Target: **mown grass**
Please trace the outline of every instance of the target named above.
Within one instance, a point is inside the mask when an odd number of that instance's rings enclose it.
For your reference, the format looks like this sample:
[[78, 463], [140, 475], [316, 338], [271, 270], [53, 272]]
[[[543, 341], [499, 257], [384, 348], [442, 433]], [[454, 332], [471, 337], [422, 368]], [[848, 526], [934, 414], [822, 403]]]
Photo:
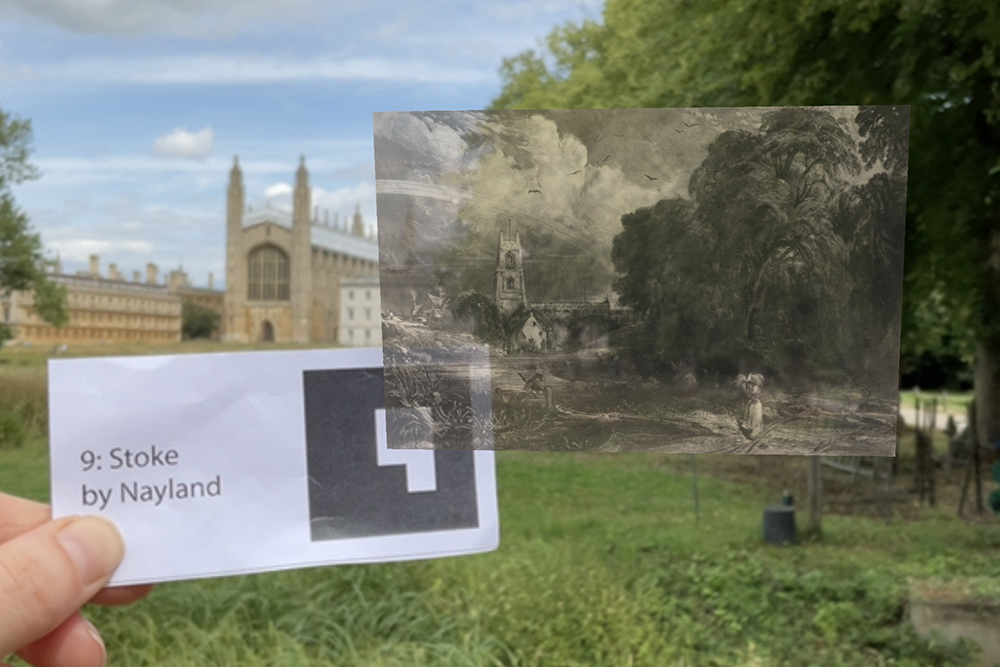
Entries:
[[[996, 579], [1000, 534], [996, 522], [964, 523], [951, 511], [915, 509], [916, 521], [827, 515], [824, 541], [777, 549], [760, 544], [761, 510], [776, 499], [771, 485], [701, 477], [701, 518], [694, 517], [690, 477], [667, 455], [617, 455], [504, 452], [498, 454], [502, 547], [493, 554], [422, 562], [325, 568], [161, 585], [148, 599], [126, 609], [91, 608], [87, 613], [105, 633], [113, 665], [450, 666], [507, 665], [971, 665], [967, 647], [918, 639], [906, 621], [906, 591], [910, 578], [973, 577]], [[46, 441], [37, 428], [21, 448], [0, 450], [0, 490], [45, 500], [48, 484]]]
[[[938, 413], [965, 415], [969, 404], [974, 400], [974, 392], [945, 392], [936, 390], [934, 391], [922, 391], [919, 395], [919, 399], [923, 408], [927, 408], [932, 400], [937, 400], [937, 409]], [[912, 390], [900, 391], [900, 406], [911, 410], [915, 408], [918, 397]]]
[[[808, 665], [970, 665], [965, 648], [917, 639], [904, 617], [907, 579], [926, 576], [995, 576], [1000, 538], [996, 525], [967, 525], [942, 512], [925, 511], [920, 521], [887, 523], [867, 518], [829, 516], [825, 523], [826, 541], [775, 549], [760, 544], [761, 509], [773, 498], [757, 486], [701, 479], [701, 522], [695, 521], [688, 477], [673, 470], [665, 456], [501, 453], [498, 463], [502, 533], [501, 550], [485, 555], [425, 562], [327, 568], [161, 585], [149, 599], [127, 609], [92, 609], [87, 613], [105, 631], [113, 663], [133, 665]], [[43, 499], [46, 475], [43, 444], [36, 440], [20, 450], [0, 452], [0, 488]]]

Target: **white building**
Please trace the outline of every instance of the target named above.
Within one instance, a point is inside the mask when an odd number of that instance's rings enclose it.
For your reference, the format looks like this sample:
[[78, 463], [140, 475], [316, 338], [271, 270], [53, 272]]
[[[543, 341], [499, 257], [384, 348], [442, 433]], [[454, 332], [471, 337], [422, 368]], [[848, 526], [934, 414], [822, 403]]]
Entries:
[[341, 345], [358, 347], [381, 346], [382, 339], [381, 330], [381, 314], [378, 276], [374, 275], [340, 279], [340, 303], [341, 307], [339, 320], [338, 341]]

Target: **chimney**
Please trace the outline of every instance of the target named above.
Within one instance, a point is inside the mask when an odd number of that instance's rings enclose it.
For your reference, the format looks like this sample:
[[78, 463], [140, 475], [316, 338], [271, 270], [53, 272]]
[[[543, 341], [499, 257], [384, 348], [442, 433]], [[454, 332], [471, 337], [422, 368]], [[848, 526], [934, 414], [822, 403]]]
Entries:
[[141, 272], [138, 270], [134, 270], [133, 273], [133, 282], [136, 283], [140, 283], [141, 281]]
[[167, 278], [168, 288], [170, 292], [176, 292], [180, 289], [188, 286], [188, 275], [181, 269], [170, 271]]
[[89, 274], [93, 277], [99, 277], [99, 256], [96, 254], [91, 254], [89, 258]]
[[147, 284], [154, 285], [158, 283], [158, 268], [156, 264], [152, 263], [147, 263], [146, 272], [147, 278], [146, 280]]
[[108, 278], [111, 280], [120, 280], [121, 276], [118, 271], [116, 263], [110, 263], [109, 266]]
[[208, 273], [208, 280], [207, 287], [210, 291], [214, 289], [214, 277], [212, 273]]

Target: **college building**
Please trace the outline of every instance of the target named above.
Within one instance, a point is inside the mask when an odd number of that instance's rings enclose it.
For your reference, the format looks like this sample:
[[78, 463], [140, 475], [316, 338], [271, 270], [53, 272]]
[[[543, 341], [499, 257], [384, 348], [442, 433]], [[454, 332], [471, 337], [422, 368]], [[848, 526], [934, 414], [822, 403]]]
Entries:
[[171, 343], [181, 340], [181, 323], [182, 302], [189, 298], [221, 312], [223, 292], [211, 288], [211, 275], [208, 288], [192, 287], [184, 270], [171, 271], [166, 283], [160, 283], [158, 266], [147, 263], [145, 277], [138, 271], [134, 271], [130, 280], [120, 272], [115, 264], [109, 264], [107, 275], [101, 275], [99, 255], [90, 255], [89, 270], [64, 275], [58, 260], [47, 278], [66, 289], [69, 320], [66, 326], [56, 328], [43, 320], [37, 312], [31, 291], [15, 292], [0, 298], [0, 314], [3, 322], [12, 328], [14, 336], [12, 343], [30, 345], [68, 345], [141, 342], [150, 343]]
[[[343, 228], [336, 219], [331, 223], [328, 213], [320, 220], [319, 210], [312, 205], [308, 171], [303, 157], [296, 173], [291, 213], [266, 206], [255, 211], [246, 205], [242, 173], [236, 159], [230, 173], [227, 202], [226, 247], [226, 282], [223, 323], [223, 340], [238, 342], [331, 342], [352, 343], [338, 338], [343, 319], [353, 311], [342, 305], [342, 282], [349, 279], [375, 279], [375, 294], [377, 298], [378, 246], [374, 232], [366, 228], [359, 209]], [[379, 315], [377, 300], [372, 307], [377, 322]], [[355, 330], [347, 317], [345, 332]]]
[[101, 275], [98, 255], [91, 255], [89, 270], [72, 275], [63, 274], [58, 261], [50, 279], [67, 290], [69, 324], [56, 328], [39, 317], [31, 292], [16, 292], [0, 299], [0, 318], [14, 330], [13, 344], [82, 344], [132, 342], [169, 343], [182, 340], [182, 302], [191, 301], [221, 313], [221, 337], [223, 341], [300, 343], [337, 342], [349, 346], [377, 346], [382, 341], [378, 275], [378, 246], [374, 230], [367, 229], [359, 209], [343, 226], [312, 206], [308, 172], [303, 158], [296, 173], [292, 213], [267, 206], [254, 210], [246, 204], [242, 173], [237, 158], [230, 172], [226, 208], [226, 290], [215, 290], [211, 274], [207, 287], [194, 287], [182, 269], [171, 271], [161, 284], [157, 266], [148, 263], [144, 280], [136, 270], [129, 281], [110, 263], [106, 275]]

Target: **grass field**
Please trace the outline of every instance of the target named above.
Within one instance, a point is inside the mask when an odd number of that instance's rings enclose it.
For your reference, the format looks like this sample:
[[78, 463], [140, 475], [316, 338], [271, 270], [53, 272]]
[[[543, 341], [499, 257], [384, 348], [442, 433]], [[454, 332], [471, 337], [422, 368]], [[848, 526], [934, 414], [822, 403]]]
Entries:
[[[919, 395], [919, 399], [924, 407], [927, 407], [929, 402], [935, 399], [937, 400], [937, 411], [949, 414], [965, 415], [969, 405], [974, 397], [974, 392], [945, 392], [934, 390], [936, 391], [922, 391]], [[900, 404], [902, 408], [914, 409], [918, 397], [912, 390], [900, 391]]]
[[[911, 577], [995, 577], [1000, 556], [1000, 526], [994, 517], [968, 522], [954, 517], [954, 506], [933, 511], [906, 500], [883, 518], [828, 513], [824, 522], [825, 540], [784, 548], [766, 547], [760, 540], [761, 510], [775, 501], [783, 485], [803, 497], [799, 459], [699, 456], [700, 521], [694, 515], [687, 457], [664, 455], [617, 455], [504, 452], [497, 455], [502, 528], [500, 550], [488, 555], [412, 563], [338, 567], [162, 585], [149, 598], [130, 608], [87, 611], [106, 636], [112, 665], [208, 665], [375, 666], [448, 665], [707, 665], [970, 665], [968, 647], [918, 639], [906, 620], [906, 588]], [[23, 447], [0, 450], [0, 490], [41, 499], [48, 495], [46, 442], [41, 429], [33, 426]], [[12, 363], [0, 366], [0, 385], [31, 380]], [[831, 494], [849, 484], [830, 477]], [[856, 480], [851, 488], [867, 489], [865, 480]]]

